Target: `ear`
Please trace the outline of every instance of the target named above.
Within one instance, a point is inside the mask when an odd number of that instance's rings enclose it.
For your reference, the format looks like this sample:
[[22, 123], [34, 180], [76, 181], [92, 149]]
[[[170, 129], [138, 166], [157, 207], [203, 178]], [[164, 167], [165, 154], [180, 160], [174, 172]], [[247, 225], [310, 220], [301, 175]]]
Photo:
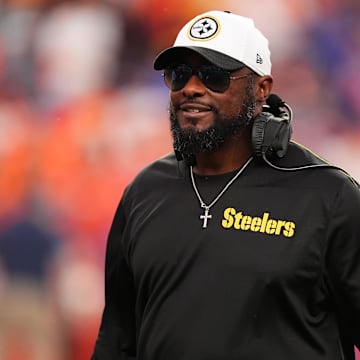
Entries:
[[271, 92], [273, 85], [273, 80], [272, 76], [268, 75], [264, 76], [262, 76], [258, 77], [257, 81], [256, 92], [256, 100], [261, 103], [264, 103]]

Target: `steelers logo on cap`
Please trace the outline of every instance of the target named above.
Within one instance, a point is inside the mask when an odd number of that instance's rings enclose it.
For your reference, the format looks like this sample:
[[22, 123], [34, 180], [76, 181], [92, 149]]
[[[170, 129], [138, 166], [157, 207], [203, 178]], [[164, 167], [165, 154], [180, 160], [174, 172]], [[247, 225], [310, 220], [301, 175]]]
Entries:
[[188, 32], [189, 37], [193, 40], [208, 40], [216, 36], [220, 28], [220, 26], [216, 19], [215, 19], [211, 17], [203, 17], [203, 18], [196, 20], [190, 27], [189, 34]]

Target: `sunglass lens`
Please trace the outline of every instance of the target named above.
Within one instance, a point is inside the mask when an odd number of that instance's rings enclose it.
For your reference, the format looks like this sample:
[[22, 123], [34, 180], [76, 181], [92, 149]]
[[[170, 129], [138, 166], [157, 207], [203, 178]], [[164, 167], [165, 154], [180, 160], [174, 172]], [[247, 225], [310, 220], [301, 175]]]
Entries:
[[212, 66], [208, 67], [202, 67], [199, 72], [202, 81], [205, 85], [207, 87], [211, 90], [215, 92], [223, 92], [227, 90], [229, 86], [230, 82], [229, 73], [226, 71], [222, 69], [215, 67]]
[[164, 77], [165, 83], [169, 89], [173, 91], [177, 91], [183, 88], [189, 80], [192, 75], [192, 69], [189, 67], [185, 65], [178, 65], [178, 66], [165, 69], [164, 73]]
[[[200, 67], [198, 71], [198, 75], [201, 80], [206, 87], [215, 92], [223, 92], [227, 90], [229, 86], [230, 82], [230, 76], [229, 72], [220, 68], [213, 66], [205, 65]], [[164, 70], [164, 80], [167, 87], [173, 91], [177, 91], [183, 88], [192, 76], [193, 72], [192, 68], [184, 64], [179, 64], [181, 65], [172, 66]]]

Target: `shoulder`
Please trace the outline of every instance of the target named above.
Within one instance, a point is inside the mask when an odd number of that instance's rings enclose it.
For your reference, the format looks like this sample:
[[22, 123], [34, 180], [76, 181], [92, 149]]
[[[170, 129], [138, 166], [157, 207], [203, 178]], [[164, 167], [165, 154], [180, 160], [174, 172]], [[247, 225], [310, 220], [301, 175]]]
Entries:
[[149, 164], [141, 170], [127, 187], [125, 191], [125, 196], [136, 193], [154, 191], [160, 188], [160, 189], [169, 188], [174, 181], [184, 178], [185, 174], [184, 165], [176, 159], [174, 153], [170, 153], [156, 160]]
[[262, 159], [259, 164], [260, 178], [269, 180], [275, 186], [296, 189], [299, 191], [311, 191], [319, 195], [323, 194], [328, 198], [332, 198], [340, 193], [353, 194], [357, 198], [359, 193], [359, 186], [352, 176], [344, 170], [328, 161], [308, 148], [291, 140], [286, 155], [282, 158], [277, 158], [267, 159], [267, 165]]
[[133, 180], [132, 184], [136, 184], [146, 182], [157, 182], [155, 183], [167, 181], [172, 178], [178, 178], [181, 174], [179, 163], [175, 157], [174, 153], [170, 153], [154, 161], [141, 170]]
[[346, 184], [350, 183], [353, 188], [359, 190], [359, 185], [353, 177], [343, 169], [335, 164], [332, 163], [310, 149], [301, 144], [291, 141], [289, 145], [288, 152], [284, 158], [274, 162], [278, 166], [290, 170], [284, 170], [297, 172], [302, 175], [305, 173], [312, 174], [312, 180], [317, 179], [318, 183], [325, 185], [333, 183], [334, 185], [338, 186], [342, 183]]
[[285, 157], [279, 160], [278, 159], [278, 163], [282, 163], [284, 166], [295, 167], [303, 166], [308, 165], [331, 165], [330, 162], [315, 152], [303, 145], [294, 141], [290, 141], [287, 153]]

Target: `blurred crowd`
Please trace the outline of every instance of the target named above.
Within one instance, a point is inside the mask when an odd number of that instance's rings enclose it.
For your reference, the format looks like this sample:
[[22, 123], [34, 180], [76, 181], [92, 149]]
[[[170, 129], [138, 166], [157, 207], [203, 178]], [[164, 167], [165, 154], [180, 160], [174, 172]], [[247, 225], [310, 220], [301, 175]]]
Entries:
[[18, 0], [0, 0], [0, 360], [88, 360], [96, 337], [103, 304], [103, 273], [106, 239], [113, 215], [125, 186], [144, 165], [172, 150], [167, 111], [168, 94], [160, 74], [152, 70], [152, 61], [157, 52], [171, 45], [180, 26], [198, 13], [211, 9], [228, 10], [254, 18], [258, 26], [269, 38], [273, 61], [274, 89], [294, 110], [294, 139], [311, 148], [330, 161], [342, 167], [360, 181], [360, 91], [360, 4], [359, 0], [213, 0], [209, 2], [197, 0], [104, 0], [100, 1]]

